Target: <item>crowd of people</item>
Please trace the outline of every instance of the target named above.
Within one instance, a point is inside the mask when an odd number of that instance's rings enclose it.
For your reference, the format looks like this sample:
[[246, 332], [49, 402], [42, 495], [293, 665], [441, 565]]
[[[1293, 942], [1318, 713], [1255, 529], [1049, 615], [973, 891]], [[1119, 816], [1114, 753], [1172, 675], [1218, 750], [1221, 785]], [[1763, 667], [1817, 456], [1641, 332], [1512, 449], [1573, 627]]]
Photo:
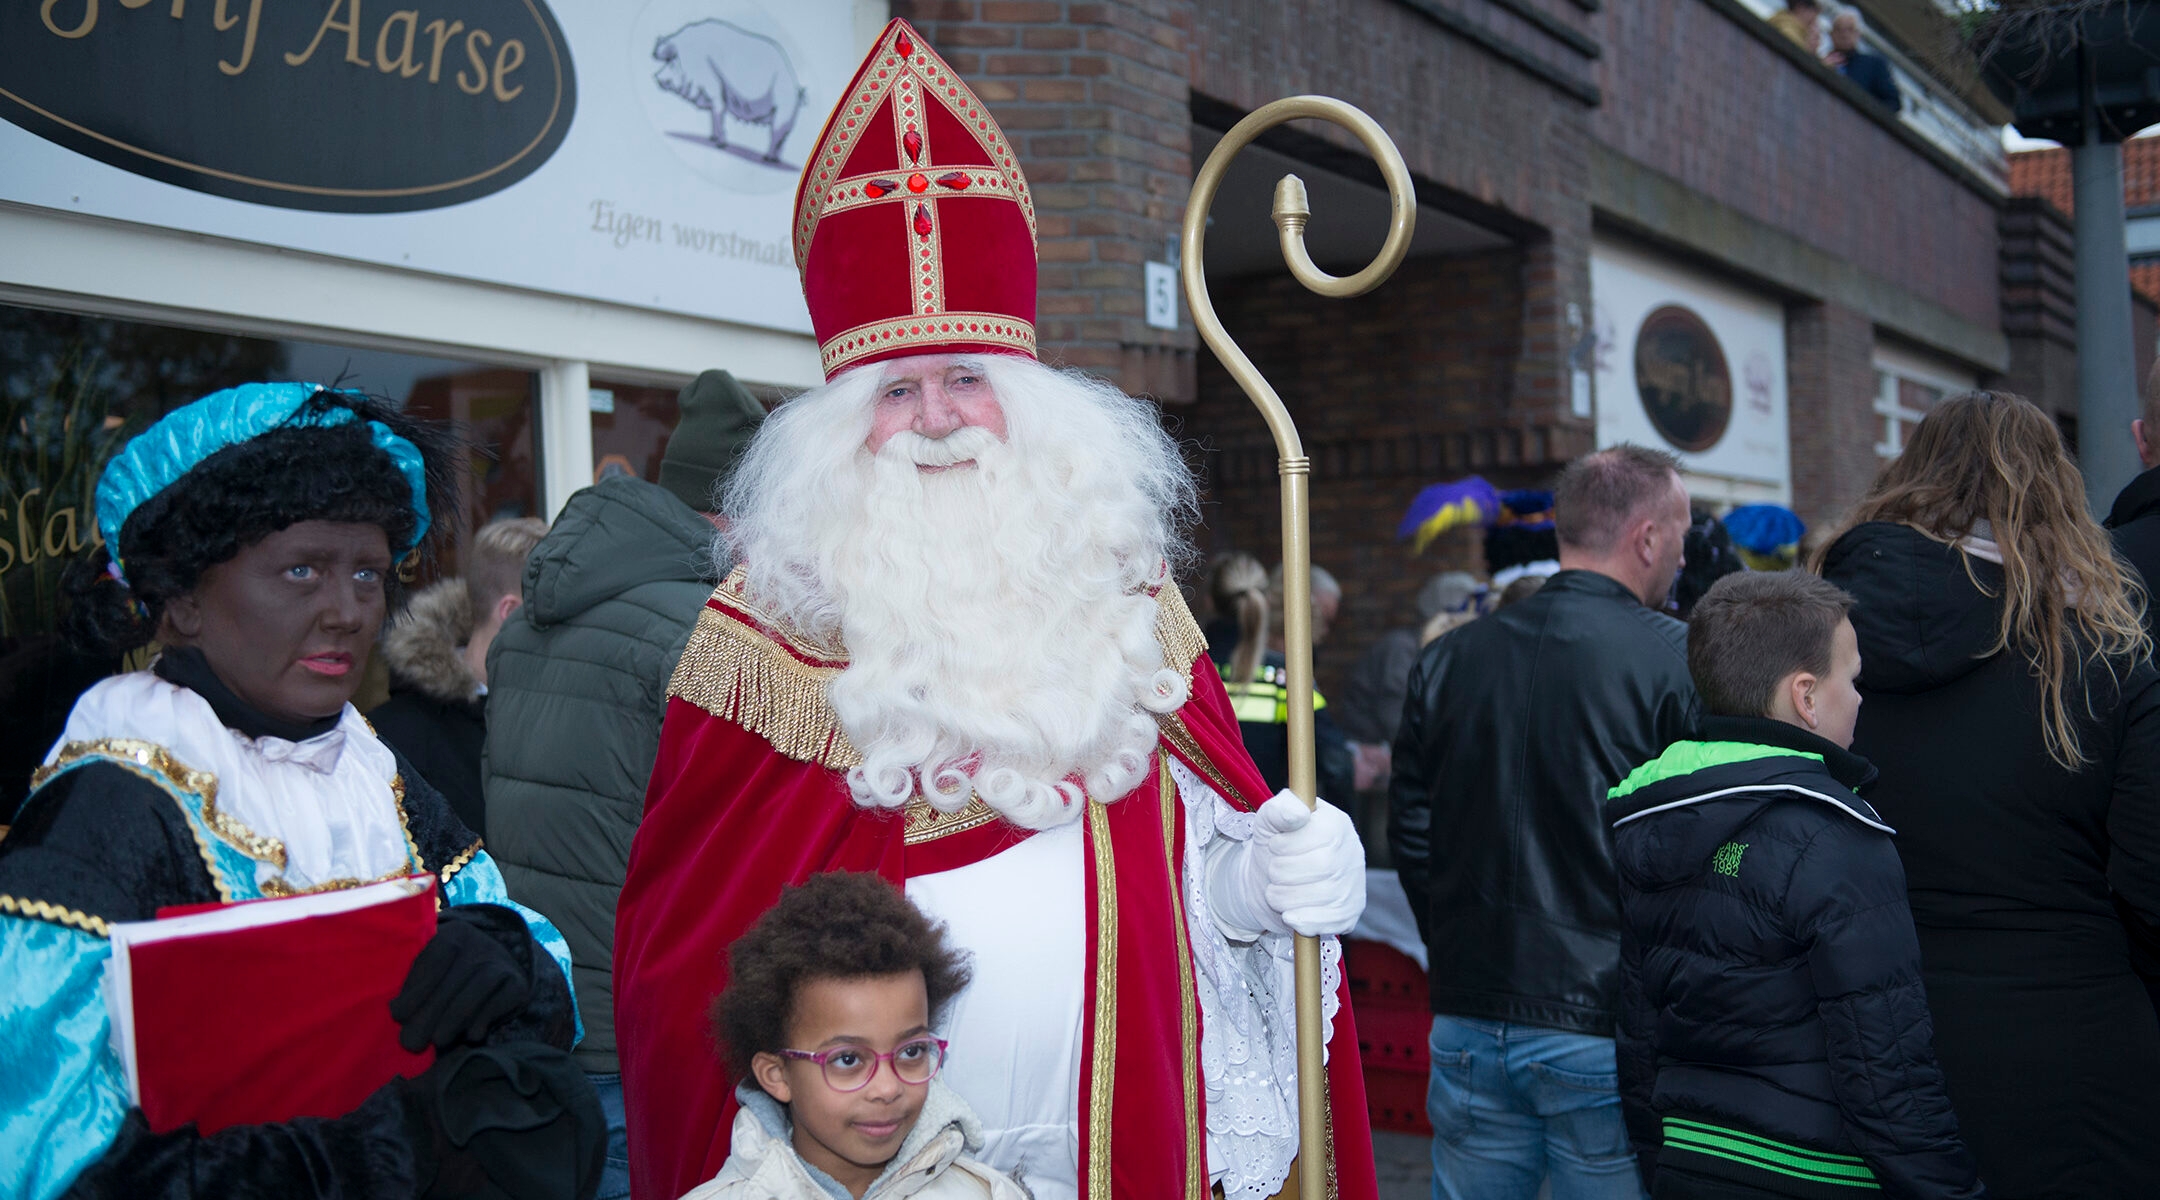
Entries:
[[2144, 572], [2160, 522], [2160, 464], [2145, 431], [2160, 427], [2160, 370], [2133, 433], [2146, 467], [2101, 526], [2053, 421], [2021, 397], [1978, 391], [1941, 400], [1859, 503], [1796, 569], [1714, 568], [1690, 600], [1688, 578], [1718, 539], [1703, 535], [1673, 456], [1624, 444], [1575, 461], [1555, 485], [1560, 568], [1530, 599], [1454, 627], [1417, 655], [1391, 760], [1386, 837], [1430, 958], [1432, 1159], [1435, 1197], [1555, 1196], [1738, 1200], [1758, 1196], [2141, 1196], [2160, 1178], [2160, 1115], [2149, 1083], [2159, 1071], [2160, 704]]
[[[1293, 939], [1320, 938], [1329, 1179], [1350, 1200], [1378, 1194], [1343, 948], [1367, 906], [1368, 856], [1389, 862], [1427, 947], [1435, 1198], [1981, 1197], [2140, 1197], [2160, 1171], [2160, 701], [2144, 572], [2160, 568], [2160, 375], [2134, 433], [2148, 468], [2100, 526], [2052, 420], [2017, 396], [1979, 391], [1942, 400], [1839, 528], [1796, 565], [1798, 528], [1698, 511], [1674, 455], [1623, 443], [1569, 463], [1550, 490], [1507, 493], [1490, 578], [1443, 572], [1417, 594], [1415, 621], [1374, 641], [1335, 705], [1315, 694], [1320, 802], [1289, 793], [1283, 575], [1247, 553], [1194, 561], [1194, 475], [1150, 404], [1032, 356], [1033, 216], [1022, 187], [996, 183], [936, 217], [975, 224], [928, 267], [922, 188], [805, 188], [797, 251], [829, 380], [770, 412], [720, 370], [686, 387], [657, 483], [618, 474], [574, 495], [553, 522], [498, 520], [464, 538], [459, 571], [406, 596], [405, 581], [458, 542], [454, 434], [351, 389], [250, 383], [181, 406], [118, 452], [96, 488], [101, 546], [66, 579], [69, 637], [140, 664], [85, 691], [0, 844], [0, 1197], [932, 1198], [1265, 1200], [1294, 1180], [1301, 1143]], [[350, 1109], [215, 1127], [149, 1121], [111, 968], [115, 928], [209, 906], [310, 896], [417, 876], [438, 893], [434, 931], [382, 993], [409, 1063]], [[849, 90], [860, 118], [828, 125], [811, 162], [974, 161], [1000, 138], [919, 33], [892, 21]], [[892, 312], [919, 268], [992, 314]], [[1338, 617], [1343, 585], [1314, 568], [1314, 639]], [[388, 698], [356, 708], [373, 656], [388, 662]], [[281, 997], [296, 1009], [349, 1001], [326, 961], [324, 994]]]

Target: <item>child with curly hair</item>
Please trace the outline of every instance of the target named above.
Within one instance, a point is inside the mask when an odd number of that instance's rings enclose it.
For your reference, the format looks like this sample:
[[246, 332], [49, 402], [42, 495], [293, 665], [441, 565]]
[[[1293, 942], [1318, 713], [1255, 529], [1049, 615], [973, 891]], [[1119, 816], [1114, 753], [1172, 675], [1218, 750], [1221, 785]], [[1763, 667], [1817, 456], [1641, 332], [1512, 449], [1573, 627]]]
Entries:
[[861, 1200], [905, 1196], [928, 1200], [1027, 1200], [1023, 1187], [967, 1155], [982, 1146], [981, 1126], [963, 1100], [936, 1079], [947, 1049], [931, 1024], [970, 978], [963, 954], [947, 946], [945, 931], [876, 874], [829, 873], [791, 889], [730, 950], [730, 982], [713, 1006], [714, 1027], [730, 1068], [742, 1081], [729, 1158], [715, 1177], [686, 1194], [683, 1200]]

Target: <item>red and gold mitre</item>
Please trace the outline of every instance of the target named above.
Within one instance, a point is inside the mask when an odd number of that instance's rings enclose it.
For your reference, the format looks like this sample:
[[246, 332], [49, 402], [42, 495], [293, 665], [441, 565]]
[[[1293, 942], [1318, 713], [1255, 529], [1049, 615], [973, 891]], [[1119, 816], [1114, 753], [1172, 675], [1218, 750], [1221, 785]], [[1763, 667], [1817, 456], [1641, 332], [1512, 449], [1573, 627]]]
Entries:
[[826, 377], [864, 363], [927, 353], [990, 352], [1035, 356], [1036, 228], [1031, 198], [1011, 145], [976, 95], [905, 21], [889, 22], [820, 134], [796, 195], [793, 246]]

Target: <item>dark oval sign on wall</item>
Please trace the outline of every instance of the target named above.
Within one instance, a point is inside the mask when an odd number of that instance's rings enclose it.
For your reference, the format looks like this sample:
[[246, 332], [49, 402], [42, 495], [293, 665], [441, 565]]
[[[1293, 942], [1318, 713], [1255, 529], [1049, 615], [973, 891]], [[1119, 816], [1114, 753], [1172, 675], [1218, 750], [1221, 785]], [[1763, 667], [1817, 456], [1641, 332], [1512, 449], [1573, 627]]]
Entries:
[[1732, 416], [1732, 386], [1727, 360], [1712, 330], [1696, 313], [1684, 307], [1669, 305], [1654, 309], [1645, 319], [1635, 345], [1635, 368], [1638, 393], [1646, 413], [1659, 434], [1678, 449], [1689, 452], [1707, 451], [1723, 437]]
[[343, 212], [403, 212], [448, 206], [494, 193], [529, 175], [551, 156], [569, 130], [577, 100], [573, 65], [559, 25], [539, 0], [6, 0], [0, 3], [0, 117], [62, 146], [134, 173], [214, 195], [287, 208]]

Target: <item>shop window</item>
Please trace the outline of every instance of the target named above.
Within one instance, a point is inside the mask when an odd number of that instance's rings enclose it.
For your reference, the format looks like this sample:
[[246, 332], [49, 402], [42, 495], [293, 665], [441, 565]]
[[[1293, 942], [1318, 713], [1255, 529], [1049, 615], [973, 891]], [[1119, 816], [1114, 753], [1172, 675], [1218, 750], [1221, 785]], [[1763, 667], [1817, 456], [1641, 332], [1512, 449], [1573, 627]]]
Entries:
[[680, 415], [676, 389], [595, 381], [591, 391], [591, 414], [594, 482], [618, 474], [625, 474], [656, 483], [667, 442]]
[[454, 525], [455, 541], [446, 544], [430, 575], [456, 575], [466, 546], [477, 529], [496, 519], [545, 515], [539, 490], [535, 419], [537, 392], [535, 377], [529, 372], [481, 367], [471, 364], [443, 364], [445, 368], [414, 380], [404, 398], [405, 408], [419, 416], [451, 422], [461, 433], [459, 481], [462, 513]]
[[[590, 394], [594, 482], [616, 475], [631, 475], [649, 482], [657, 482], [667, 443], [680, 416], [679, 389], [594, 380]], [[743, 385], [768, 411], [793, 394], [788, 389], [748, 382]]]
[[26, 791], [27, 777], [59, 734], [74, 699], [84, 688], [124, 665], [78, 655], [59, 639], [61, 575], [102, 546], [94, 511], [94, 488], [106, 464], [128, 439], [174, 408], [214, 391], [252, 381], [308, 380], [361, 388], [425, 416], [458, 422], [467, 445], [463, 512], [437, 516], [455, 535], [430, 573], [455, 571], [459, 548], [478, 525], [496, 516], [537, 514], [541, 509], [535, 458], [536, 381], [530, 373], [487, 364], [110, 319], [0, 304], [0, 824], [6, 823]]

